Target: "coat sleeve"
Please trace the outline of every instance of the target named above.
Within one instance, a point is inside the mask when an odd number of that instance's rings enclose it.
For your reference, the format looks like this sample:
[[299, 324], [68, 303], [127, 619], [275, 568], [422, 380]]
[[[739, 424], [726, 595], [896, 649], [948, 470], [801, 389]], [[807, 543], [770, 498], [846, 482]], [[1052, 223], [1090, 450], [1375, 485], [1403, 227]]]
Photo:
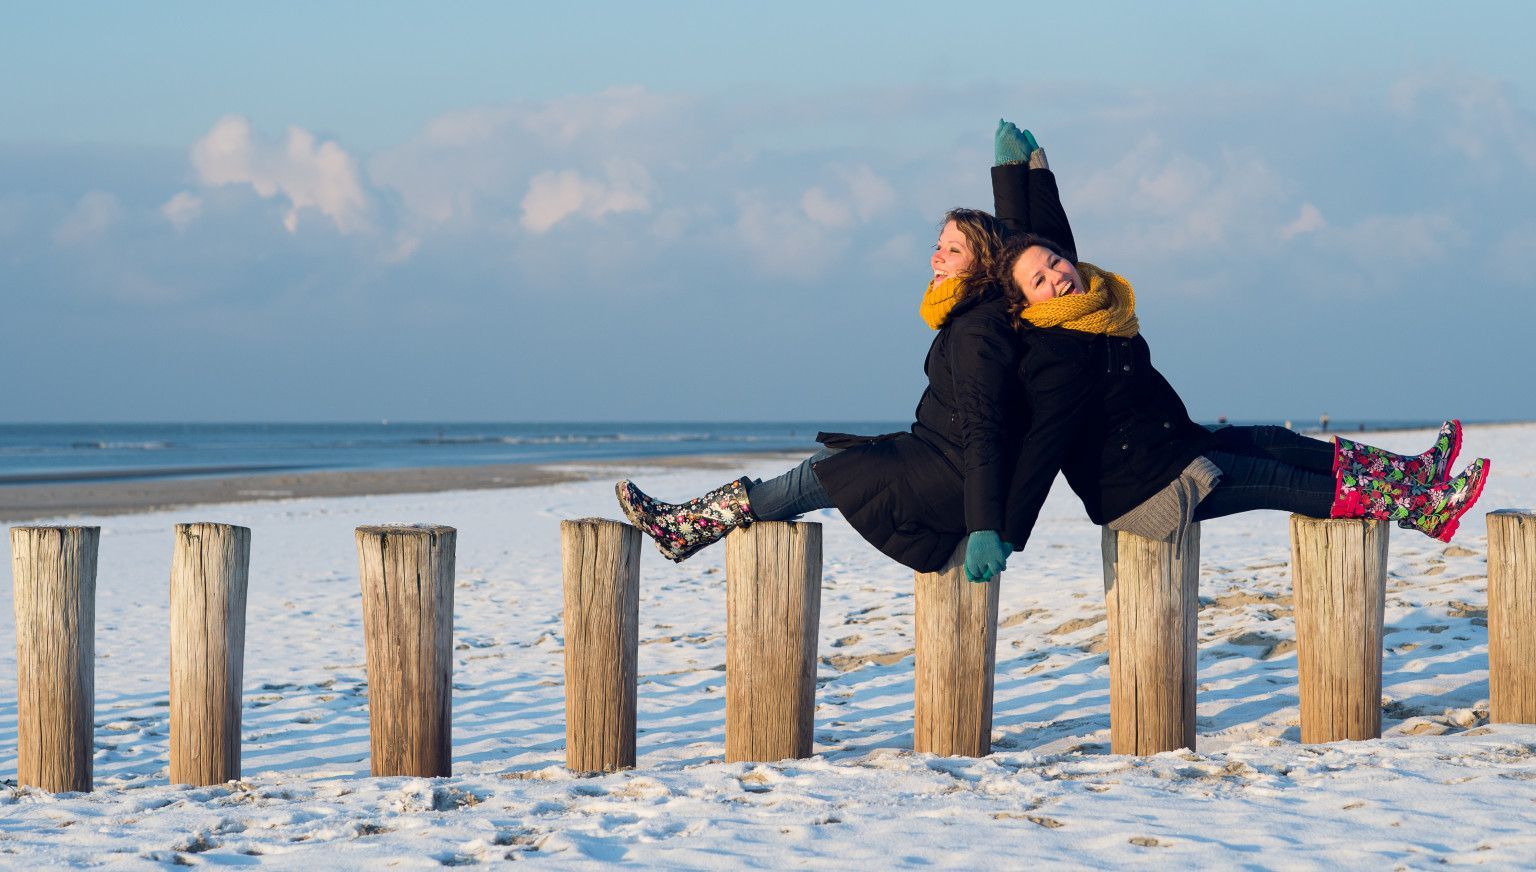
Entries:
[[1004, 490], [1010, 471], [1012, 437], [1007, 431], [1007, 415], [1003, 405], [1017, 371], [1018, 343], [1011, 327], [997, 318], [962, 318], [951, 324], [955, 334], [950, 341], [948, 353], [956, 398], [957, 424], [963, 451], [964, 499], [966, 531], [1002, 530], [1005, 518]]
[[1031, 423], [1022, 440], [1008, 489], [1004, 539], [1017, 550], [1023, 550], [1035, 524], [1044, 501], [1073, 444], [1096, 390], [1096, 383], [1083, 358], [1071, 355], [1032, 353], [1026, 361], [1025, 384], [1031, 411]]
[[1074, 264], [1078, 260], [1074, 237], [1060, 197], [1054, 174], [1048, 169], [1032, 169], [1022, 163], [993, 167], [991, 172], [994, 197], [994, 214], [1003, 223], [1006, 238], [1029, 232], [1044, 237], [1063, 247]]

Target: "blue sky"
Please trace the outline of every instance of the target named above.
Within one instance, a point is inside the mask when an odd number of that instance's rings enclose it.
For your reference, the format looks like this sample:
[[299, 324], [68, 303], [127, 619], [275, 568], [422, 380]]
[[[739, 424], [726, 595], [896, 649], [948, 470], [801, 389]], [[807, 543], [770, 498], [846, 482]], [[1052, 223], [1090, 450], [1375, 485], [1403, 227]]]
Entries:
[[929, 333], [914, 314], [937, 217], [949, 206], [987, 207], [992, 127], [1000, 115], [1032, 128], [1050, 153], [1085, 256], [1134, 282], [1155, 360], [1199, 417], [1536, 418], [1527, 324], [1536, 313], [1536, 70], [1525, 43], [1536, 22], [1528, 4], [1048, 4], [402, 4], [15, 4], [0, 7], [0, 285], [7, 341], [0, 345], [0, 421], [79, 420], [597, 419], [904, 419], [916, 403]]

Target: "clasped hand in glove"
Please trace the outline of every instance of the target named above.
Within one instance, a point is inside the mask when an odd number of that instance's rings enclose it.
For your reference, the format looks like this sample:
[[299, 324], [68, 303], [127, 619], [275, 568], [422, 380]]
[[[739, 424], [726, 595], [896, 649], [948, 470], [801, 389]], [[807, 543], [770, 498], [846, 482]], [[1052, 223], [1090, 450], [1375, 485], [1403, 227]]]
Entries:
[[970, 534], [967, 542], [964, 566], [967, 579], [972, 582], [985, 582], [1002, 573], [1005, 568], [1007, 559], [1014, 549], [1007, 543], [1002, 541], [999, 533], [995, 531], [977, 531]]
[[1027, 161], [1034, 152], [1039, 149], [1039, 145], [1029, 130], [1021, 130], [1013, 123], [1000, 119], [995, 135], [995, 164], [999, 166], [1011, 163]]

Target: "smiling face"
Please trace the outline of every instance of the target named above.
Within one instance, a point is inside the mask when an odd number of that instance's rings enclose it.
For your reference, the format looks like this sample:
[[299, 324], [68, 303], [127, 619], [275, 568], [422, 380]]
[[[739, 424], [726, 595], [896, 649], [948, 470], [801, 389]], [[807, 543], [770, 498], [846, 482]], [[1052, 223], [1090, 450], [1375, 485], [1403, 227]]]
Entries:
[[971, 244], [953, 219], [946, 222], [939, 235], [931, 261], [934, 281], [941, 281], [947, 278], [967, 276], [975, 264], [976, 259]]
[[1043, 246], [1032, 246], [1024, 251], [1015, 262], [1011, 272], [1011, 279], [1029, 304], [1039, 303], [1056, 297], [1086, 292], [1083, 280], [1073, 264]]

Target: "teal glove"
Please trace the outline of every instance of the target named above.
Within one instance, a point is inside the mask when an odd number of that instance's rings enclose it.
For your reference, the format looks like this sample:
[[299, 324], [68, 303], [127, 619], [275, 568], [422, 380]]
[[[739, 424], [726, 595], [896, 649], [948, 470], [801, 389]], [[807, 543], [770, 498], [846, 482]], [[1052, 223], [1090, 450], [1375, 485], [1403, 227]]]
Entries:
[[1007, 559], [1012, 550], [1011, 545], [1002, 541], [997, 531], [977, 531], [970, 534], [967, 542], [964, 566], [967, 579], [972, 582], [987, 582], [1004, 571]]
[[1039, 145], [1029, 130], [1021, 130], [1012, 123], [1000, 119], [995, 136], [995, 165], [999, 166], [1010, 163], [1027, 161]]

